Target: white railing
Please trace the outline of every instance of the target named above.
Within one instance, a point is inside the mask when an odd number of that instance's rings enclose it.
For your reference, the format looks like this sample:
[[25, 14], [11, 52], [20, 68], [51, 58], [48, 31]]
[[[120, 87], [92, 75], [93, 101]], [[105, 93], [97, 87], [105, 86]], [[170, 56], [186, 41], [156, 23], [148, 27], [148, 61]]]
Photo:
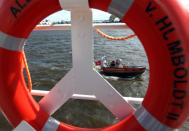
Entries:
[[[77, 94], [73, 94], [71, 98], [75, 99], [88, 100], [99, 100], [95, 97], [97, 96], [91, 95], [85, 95]], [[143, 100], [143, 98], [139, 98], [129, 97], [123, 97], [125, 100], [129, 102], [129, 104], [133, 105], [136, 104], [141, 104]], [[32, 90], [31, 93], [33, 96], [39, 96], [43, 97], [49, 93], [49, 91], [39, 90]]]

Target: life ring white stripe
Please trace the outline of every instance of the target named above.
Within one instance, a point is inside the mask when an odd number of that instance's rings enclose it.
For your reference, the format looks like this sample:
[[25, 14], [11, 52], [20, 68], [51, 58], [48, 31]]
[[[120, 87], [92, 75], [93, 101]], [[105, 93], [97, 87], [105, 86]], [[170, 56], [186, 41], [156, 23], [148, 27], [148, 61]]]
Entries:
[[2, 32], [0, 32], [0, 48], [2, 48], [13, 51], [21, 51], [23, 50], [26, 39], [22, 38], [17, 38], [6, 34]]
[[121, 20], [125, 15], [127, 11], [128, 11], [132, 4], [133, 4], [134, 0], [112, 0], [112, 1], [109, 7], [108, 12], [120, 18]]
[[174, 129], [163, 124], [159, 121], [146, 110], [145, 107], [141, 106], [140, 109], [139, 109], [135, 112], [135, 116], [138, 121], [142, 127], [148, 131], [175, 131], [178, 129]]
[[51, 117], [49, 117], [49, 118], [45, 124], [42, 130], [43, 131], [56, 131], [58, 128], [60, 124], [60, 122], [55, 119]]

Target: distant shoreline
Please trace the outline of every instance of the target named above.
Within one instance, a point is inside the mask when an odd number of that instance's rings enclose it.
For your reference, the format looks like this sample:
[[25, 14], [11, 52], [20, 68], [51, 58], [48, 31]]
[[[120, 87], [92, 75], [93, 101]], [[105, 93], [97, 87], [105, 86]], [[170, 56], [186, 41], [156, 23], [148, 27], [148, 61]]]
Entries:
[[[56, 24], [52, 25], [37, 25], [34, 29], [34, 31], [41, 30], [70, 30], [71, 28], [71, 24]], [[130, 28], [124, 23], [95, 23], [93, 24], [94, 28], [99, 28], [108, 29], [112, 28], [117, 29], [121, 29], [128, 28], [126, 29]]]

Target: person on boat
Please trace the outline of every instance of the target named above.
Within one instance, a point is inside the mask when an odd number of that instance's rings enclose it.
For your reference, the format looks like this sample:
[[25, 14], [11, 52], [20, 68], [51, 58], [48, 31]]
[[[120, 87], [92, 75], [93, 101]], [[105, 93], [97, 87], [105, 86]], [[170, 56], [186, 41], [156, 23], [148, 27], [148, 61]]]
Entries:
[[108, 65], [107, 59], [106, 56], [103, 56], [101, 59], [101, 67], [107, 67]]
[[116, 62], [113, 60], [110, 65], [110, 67], [115, 67], [116, 66]]
[[115, 66], [119, 68], [122, 68], [123, 67], [122, 60], [120, 59], [116, 59]]

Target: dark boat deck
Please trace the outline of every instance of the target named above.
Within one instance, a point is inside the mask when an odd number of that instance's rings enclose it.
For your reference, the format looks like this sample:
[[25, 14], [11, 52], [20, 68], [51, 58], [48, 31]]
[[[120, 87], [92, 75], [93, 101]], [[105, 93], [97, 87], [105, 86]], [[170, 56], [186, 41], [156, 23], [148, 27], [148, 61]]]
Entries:
[[103, 67], [100, 72], [100, 73], [105, 75], [108, 76], [113, 76], [125, 78], [137, 77], [141, 75], [145, 72], [146, 68], [147, 67], [139, 66], [124, 66], [123, 68], [117, 67]]

